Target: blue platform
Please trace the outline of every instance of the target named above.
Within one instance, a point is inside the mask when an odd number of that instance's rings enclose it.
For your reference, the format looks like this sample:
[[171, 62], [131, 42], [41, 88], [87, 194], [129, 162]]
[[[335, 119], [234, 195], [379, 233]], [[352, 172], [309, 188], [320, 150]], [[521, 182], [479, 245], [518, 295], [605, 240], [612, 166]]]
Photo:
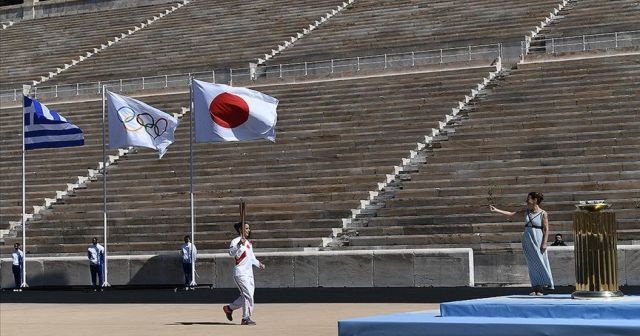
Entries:
[[543, 297], [513, 296], [461, 301], [441, 304], [440, 311], [413, 312], [378, 316], [338, 321], [339, 336], [377, 336], [396, 335], [411, 336], [415, 335], [460, 336], [474, 335], [507, 336], [542, 335], [570, 335], [591, 336], [614, 335], [635, 336], [640, 335], [640, 296], [627, 296], [619, 299], [601, 300], [572, 300], [569, 295], [548, 295]]

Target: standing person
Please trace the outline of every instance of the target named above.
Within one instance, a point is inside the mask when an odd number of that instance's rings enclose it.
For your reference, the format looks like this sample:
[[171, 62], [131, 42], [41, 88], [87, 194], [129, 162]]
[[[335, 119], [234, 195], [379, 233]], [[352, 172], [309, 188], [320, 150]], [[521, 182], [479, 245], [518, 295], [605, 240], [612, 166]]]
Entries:
[[191, 243], [189, 235], [184, 235], [184, 244], [182, 244], [180, 252], [182, 258], [182, 262], [184, 277], [185, 290], [193, 289], [194, 285], [192, 267], [193, 267], [197, 257], [197, 250], [195, 244]]
[[24, 262], [24, 255], [23, 251], [21, 251], [19, 243], [14, 243], [14, 251], [12, 254], [12, 271], [13, 273], [15, 286], [14, 291], [21, 291], [22, 281], [22, 273]]
[[549, 230], [548, 215], [546, 211], [540, 208], [543, 197], [542, 193], [536, 192], [532, 192], [528, 194], [526, 202], [526, 208], [514, 212], [504, 211], [490, 205], [490, 210], [507, 216], [513, 216], [517, 214], [524, 214], [525, 228], [522, 239], [523, 252], [527, 263], [529, 276], [533, 290], [529, 295], [544, 295], [543, 289], [546, 285], [549, 289], [554, 289], [554, 285], [547, 252], [547, 243]]
[[230, 242], [229, 254], [235, 258], [234, 279], [241, 295], [232, 303], [223, 307], [223, 310], [228, 320], [232, 322], [232, 311], [241, 308], [243, 308], [243, 316], [241, 325], [255, 325], [256, 323], [251, 320], [254, 304], [254, 293], [255, 287], [253, 273], [253, 266], [259, 267], [263, 271], [266, 266], [256, 259], [252, 245], [248, 239], [251, 232], [248, 222], [244, 224], [244, 235], [242, 232], [242, 223], [239, 222], [234, 225], [234, 229], [241, 235]]
[[555, 239], [551, 246], [567, 246], [563, 239], [563, 238], [562, 234], [559, 234], [559, 233], [555, 235]]
[[98, 243], [98, 240], [95, 236], [92, 240], [92, 245], [90, 245], [87, 251], [87, 255], [90, 263], [91, 280], [95, 292], [103, 283], [103, 273], [104, 251], [104, 247]]

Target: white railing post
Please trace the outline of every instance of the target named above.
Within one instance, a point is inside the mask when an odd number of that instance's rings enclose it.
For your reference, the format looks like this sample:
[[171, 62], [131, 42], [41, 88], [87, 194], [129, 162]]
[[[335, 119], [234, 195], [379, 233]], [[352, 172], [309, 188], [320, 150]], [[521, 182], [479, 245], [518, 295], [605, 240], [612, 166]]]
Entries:
[[102, 82], [98, 81], [98, 92], [96, 93], [100, 94], [101, 92], [101, 83]]
[[76, 95], [79, 95], [79, 83], [76, 83]]
[[415, 54], [412, 50], [411, 55], [411, 57], [412, 65], [410, 66], [414, 67], [415, 65]]
[[615, 48], [618, 48], [618, 32], [615, 32]]
[[357, 71], [360, 71], [360, 57], [357, 57]]
[[57, 99], [58, 95], [58, 85], [55, 85], [55, 96]]
[[472, 49], [470, 44], [468, 47], [468, 60], [471, 61], [472, 59]]
[[122, 92], [123, 90], [123, 81], [121, 78], [119, 81], [119, 91]]
[[166, 75], [164, 76], [165, 80], [165, 83], [164, 88], [168, 88], [168, 75]]
[[282, 80], [283, 76], [282, 64], [279, 64], [279, 78], [281, 78]]
[[335, 60], [331, 59], [331, 72], [333, 75], [334, 71], [334, 61]]
[[232, 86], [233, 84], [233, 70], [231, 67], [230, 70], [229, 85]]
[[387, 69], [387, 54], [384, 54], [384, 69]]
[[14, 89], [14, 101], [17, 101], [17, 89]]
[[552, 54], [555, 53], [555, 40], [553, 37], [551, 40], [552, 50]]
[[307, 62], [304, 62], [304, 76], [307, 76], [308, 75], [308, 71]]
[[212, 83], [216, 84], [215, 83], [215, 70], [212, 70]]
[[440, 49], [440, 64], [444, 63], [443, 62], [443, 49]]
[[501, 60], [503, 57], [503, 48], [502, 43], [498, 43], [498, 55]]
[[145, 87], [145, 77], [142, 77], [142, 88], [144, 91]]
[[583, 51], [586, 51], [586, 39], [585, 35], [582, 35]]

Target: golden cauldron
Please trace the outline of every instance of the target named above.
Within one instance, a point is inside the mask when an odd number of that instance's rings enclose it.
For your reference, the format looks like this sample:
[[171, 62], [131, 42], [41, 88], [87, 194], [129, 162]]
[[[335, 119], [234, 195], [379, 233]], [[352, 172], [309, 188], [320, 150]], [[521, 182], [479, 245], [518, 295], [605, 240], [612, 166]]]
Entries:
[[576, 204], [576, 207], [580, 210], [582, 210], [590, 212], [598, 212], [602, 210], [606, 209], [610, 207], [610, 204], [606, 203], [607, 202], [603, 200], [600, 200], [596, 201], [582, 201], [578, 204]]
[[574, 251], [575, 261], [576, 291], [572, 294], [572, 298], [577, 299], [607, 298], [622, 297], [623, 293], [619, 290], [617, 274], [617, 243], [615, 214], [611, 212], [601, 212], [611, 206], [605, 201], [600, 200], [596, 201], [583, 201], [575, 206], [582, 211], [573, 214], [573, 221], [575, 242]]

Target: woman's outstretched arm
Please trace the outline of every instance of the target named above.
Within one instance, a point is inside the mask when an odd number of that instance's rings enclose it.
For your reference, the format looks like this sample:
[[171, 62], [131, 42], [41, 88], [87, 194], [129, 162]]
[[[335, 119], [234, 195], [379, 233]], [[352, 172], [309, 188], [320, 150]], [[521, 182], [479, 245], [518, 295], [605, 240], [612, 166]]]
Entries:
[[517, 213], [521, 212], [521, 210], [514, 212], [507, 211], [499, 209], [492, 205], [489, 206], [491, 212], [499, 213], [510, 217], [517, 214]]

